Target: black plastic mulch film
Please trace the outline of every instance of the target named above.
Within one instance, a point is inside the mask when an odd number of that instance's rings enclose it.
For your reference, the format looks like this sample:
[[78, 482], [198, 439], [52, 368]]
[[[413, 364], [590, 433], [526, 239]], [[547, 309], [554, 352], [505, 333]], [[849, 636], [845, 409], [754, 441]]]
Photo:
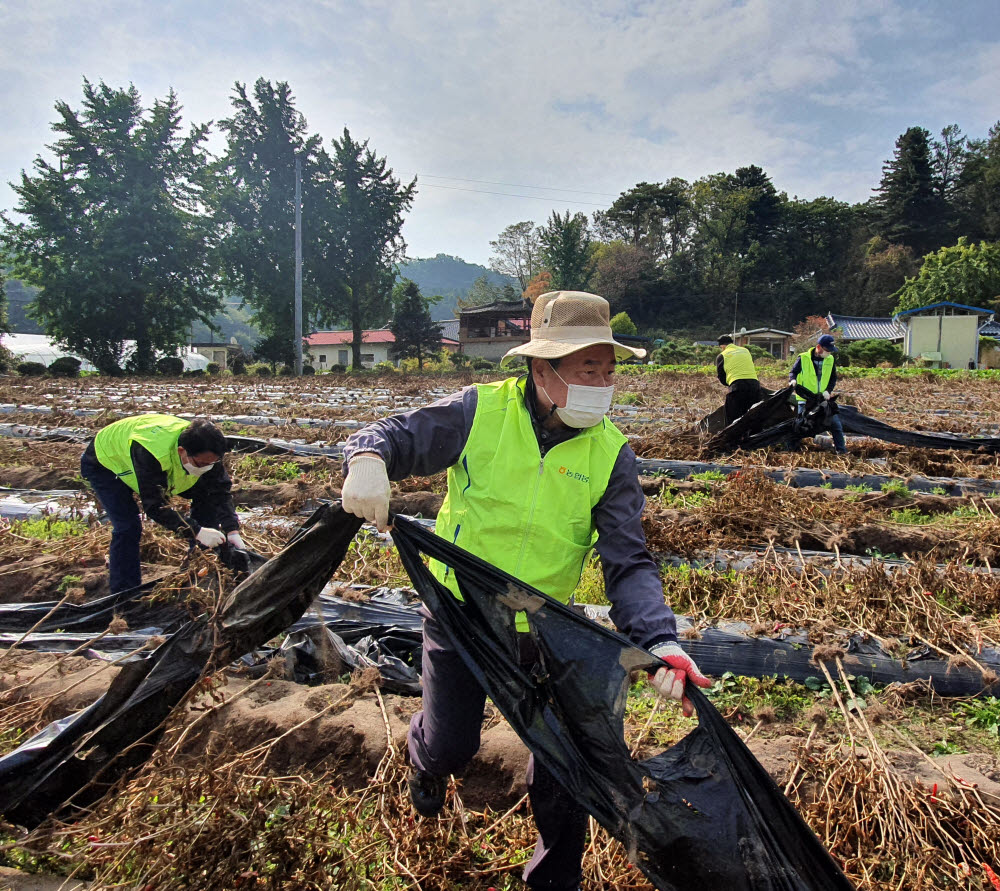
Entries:
[[[464, 661], [523, 741], [600, 824], [621, 842], [650, 881], [661, 891], [840, 891], [853, 887], [762, 766], [702, 693], [691, 686], [688, 691], [698, 711], [699, 726], [678, 744], [646, 761], [633, 760], [623, 739], [624, 712], [631, 673], [662, 665], [650, 653], [406, 519], [396, 517], [393, 536], [403, 562], [421, 598], [447, 630]], [[514, 614], [524, 609], [539, 653], [539, 662], [529, 671], [520, 666]], [[463, 596], [462, 602], [434, 578], [423, 564], [422, 555], [440, 559], [452, 568]]]
[[[848, 891], [852, 886], [753, 755], [699, 690], [689, 689], [700, 723], [681, 743], [641, 763], [630, 757], [623, 735], [623, 717], [631, 673], [660, 665], [648, 652], [434, 535], [413, 521], [397, 517], [393, 537], [419, 595], [448, 630], [468, 666], [521, 738], [577, 799], [628, 850], [631, 858], [660, 891]], [[100, 798], [116, 781], [150, 757], [167, 717], [211, 666], [228, 664], [297, 623], [343, 559], [361, 521], [332, 505], [320, 508], [284, 550], [232, 591], [214, 624], [206, 616], [185, 624], [157, 649], [127, 661], [103, 697], [88, 708], [52, 724], [0, 760], [0, 813], [15, 823], [35, 827], [54, 812], [66, 818]], [[539, 653], [538, 664], [528, 672], [521, 665], [514, 613], [525, 609]], [[465, 599], [462, 603], [429, 574], [421, 555], [433, 556], [452, 565]]]
[[13, 822], [33, 828], [54, 813], [67, 816], [99, 799], [115, 781], [147, 760], [162, 732], [165, 719], [212, 665], [223, 666], [265, 644], [299, 620], [339, 566], [362, 521], [338, 508], [324, 507], [315, 512], [284, 549], [231, 592], [214, 622], [207, 615], [186, 623], [152, 652], [137, 655], [126, 661], [104, 695], [89, 707], [47, 727], [0, 760], [0, 812]]

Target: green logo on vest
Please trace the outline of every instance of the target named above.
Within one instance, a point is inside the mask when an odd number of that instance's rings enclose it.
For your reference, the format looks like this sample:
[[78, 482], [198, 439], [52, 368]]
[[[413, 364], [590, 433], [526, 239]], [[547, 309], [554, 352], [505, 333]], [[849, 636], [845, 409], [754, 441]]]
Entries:
[[566, 476], [567, 478], [586, 483], [589, 483], [589, 476], [581, 473], [572, 471], [564, 466], [560, 466], [559, 473]]

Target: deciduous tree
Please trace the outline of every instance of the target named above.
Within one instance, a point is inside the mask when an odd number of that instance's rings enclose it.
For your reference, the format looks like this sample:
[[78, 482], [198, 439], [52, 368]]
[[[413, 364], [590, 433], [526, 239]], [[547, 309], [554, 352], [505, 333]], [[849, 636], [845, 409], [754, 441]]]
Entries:
[[959, 178], [956, 199], [962, 232], [971, 238], [992, 241], [1000, 241], [1000, 120], [990, 130], [987, 139], [970, 141], [966, 158]]
[[523, 221], [505, 227], [496, 240], [489, 242], [493, 252], [490, 261], [490, 268], [499, 274], [516, 279], [522, 291], [527, 287], [528, 283], [541, 268], [540, 243], [535, 224], [531, 221]]
[[903, 311], [946, 301], [979, 307], [1000, 303], [1000, 243], [970, 243], [963, 236], [955, 246], [945, 247], [925, 256], [919, 272], [915, 277], [907, 279], [903, 286], [893, 295], [896, 301], [895, 312]]

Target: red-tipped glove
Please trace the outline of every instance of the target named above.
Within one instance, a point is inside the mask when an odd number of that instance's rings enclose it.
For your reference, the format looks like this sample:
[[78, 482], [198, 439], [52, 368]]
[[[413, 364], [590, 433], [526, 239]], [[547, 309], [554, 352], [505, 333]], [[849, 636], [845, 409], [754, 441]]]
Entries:
[[650, 683], [661, 696], [681, 701], [684, 715], [689, 717], [694, 714], [694, 707], [689, 698], [683, 694], [687, 679], [698, 687], [707, 688], [713, 683], [702, 674], [693, 660], [676, 642], [658, 644], [649, 651], [664, 661], [668, 667], [659, 668], [650, 678]]

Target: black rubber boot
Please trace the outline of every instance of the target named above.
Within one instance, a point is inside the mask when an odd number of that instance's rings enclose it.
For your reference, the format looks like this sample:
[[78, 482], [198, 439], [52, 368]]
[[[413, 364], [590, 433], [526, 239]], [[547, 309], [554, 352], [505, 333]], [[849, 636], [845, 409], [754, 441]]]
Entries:
[[437, 815], [443, 807], [447, 789], [447, 778], [434, 775], [427, 772], [414, 769], [410, 771], [408, 779], [408, 786], [411, 799], [414, 809], [421, 815], [425, 817], [432, 817]]

